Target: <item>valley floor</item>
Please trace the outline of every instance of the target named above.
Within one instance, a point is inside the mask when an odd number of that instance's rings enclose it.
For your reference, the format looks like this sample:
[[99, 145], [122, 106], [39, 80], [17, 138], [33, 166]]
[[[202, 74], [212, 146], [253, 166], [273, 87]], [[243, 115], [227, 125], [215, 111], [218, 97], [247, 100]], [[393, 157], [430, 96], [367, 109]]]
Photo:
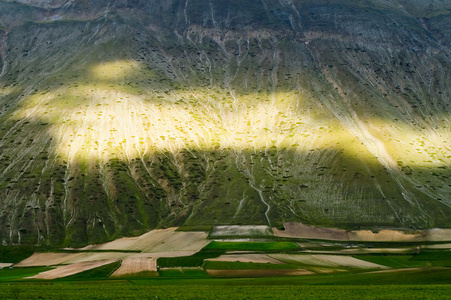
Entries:
[[0, 299], [29, 299], [33, 298], [58, 299], [109, 299], [113, 298], [182, 299], [384, 299], [408, 298], [413, 299], [451, 299], [451, 246], [450, 241], [390, 242], [319, 240], [274, 236], [267, 230], [260, 231], [251, 236], [228, 237], [217, 233], [179, 231], [175, 228], [152, 230], [140, 237], [122, 238], [105, 244], [93, 245], [77, 249], [61, 249], [54, 251], [26, 252], [24, 248], [2, 247], [0, 260], [4, 262], [0, 267]]

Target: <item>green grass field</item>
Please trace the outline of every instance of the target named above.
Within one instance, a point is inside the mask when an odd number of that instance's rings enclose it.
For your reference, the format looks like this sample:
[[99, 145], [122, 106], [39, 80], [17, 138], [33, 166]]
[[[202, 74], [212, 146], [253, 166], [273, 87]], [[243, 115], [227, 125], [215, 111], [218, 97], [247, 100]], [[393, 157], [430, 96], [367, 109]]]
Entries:
[[416, 255], [387, 255], [383, 254], [375, 255], [365, 255], [355, 256], [356, 258], [375, 263], [387, 266], [394, 268], [404, 268], [427, 267], [434, 266], [451, 267], [451, 253], [448, 251], [437, 251], [429, 250]]
[[205, 279], [187, 281], [179, 280], [168, 280], [163, 284], [123, 281], [111, 282], [61, 283], [53, 284], [41, 283], [22, 285], [0, 285], [0, 298], [5, 299], [33, 299], [41, 297], [47, 299], [183, 299], [447, 299], [451, 297], [451, 285], [300, 285], [287, 278], [285, 284], [281, 284], [277, 281], [273, 282], [253, 280], [226, 281], [222, 280], [218, 281]]
[[9, 268], [5, 268], [0, 270], [0, 282], [7, 282], [16, 280], [20, 280], [24, 278], [33, 276], [38, 274], [38, 273], [46, 271], [51, 269], [52, 268], [44, 267], [28, 267], [24, 268], [15, 268], [11, 270]]
[[213, 241], [203, 249], [210, 250], [226, 250], [230, 251], [234, 250], [249, 251], [287, 251], [300, 249], [298, 245], [292, 242], [231, 242]]

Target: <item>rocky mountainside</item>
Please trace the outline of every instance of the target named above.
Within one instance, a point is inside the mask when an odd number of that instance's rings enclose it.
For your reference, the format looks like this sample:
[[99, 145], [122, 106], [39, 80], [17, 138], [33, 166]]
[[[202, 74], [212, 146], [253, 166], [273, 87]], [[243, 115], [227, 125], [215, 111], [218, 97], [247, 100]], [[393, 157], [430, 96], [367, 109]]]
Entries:
[[284, 221], [349, 229], [414, 228], [451, 227], [451, 10], [451, 1], [443, 0], [138, 0], [95, 1], [75, 0], [22, 0], [0, 2], [0, 238], [3, 244], [29, 244], [77, 246], [137, 234], [156, 227], [262, 224], [279, 228]]

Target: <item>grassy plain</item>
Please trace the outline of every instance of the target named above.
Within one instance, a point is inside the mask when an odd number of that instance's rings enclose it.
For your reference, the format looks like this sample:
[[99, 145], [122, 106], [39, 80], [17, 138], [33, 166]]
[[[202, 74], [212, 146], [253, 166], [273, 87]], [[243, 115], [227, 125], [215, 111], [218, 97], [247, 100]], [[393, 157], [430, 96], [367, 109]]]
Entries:
[[[76, 281], [58, 282], [37, 282], [30, 284], [0, 284], [0, 298], [5, 299], [28, 299], [42, 297], [49, 299], [94, 299], [109, 299], [113, 298], [126, 299], [272, 299], [446, 299], [451, 298], [451, 285], [441, 284], [397, 284], [396, 282], [406, 282], [405, 278], [396, 280], [393, 284], [381, 284], [377, 281], [373, 284], [367, 284], [374, 278], [362, 276], [366, 283], [360, 283], [354, 280], [361, 275], [342, 276], [343, 283], [339, 283], [332, 277], [315, 278], [311, 276], [302, 277], [239, 279], [174, 279], [88, 281], [80, 282]], [[396, 277], [392, 275], [385, 275], [387, 279]], [[411, 279], [419, 276], [406, 276]]]

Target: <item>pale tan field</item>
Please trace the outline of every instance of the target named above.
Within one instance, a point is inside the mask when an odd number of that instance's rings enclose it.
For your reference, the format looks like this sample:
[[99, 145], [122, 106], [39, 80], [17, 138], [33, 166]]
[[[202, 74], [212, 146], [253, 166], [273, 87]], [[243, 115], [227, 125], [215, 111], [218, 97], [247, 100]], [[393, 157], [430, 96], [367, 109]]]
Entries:
[[112, 274], [112, 277], [123, 276], [140, 273], [141, 272], [155, 272], [155, 276], [159, 276], [157, 272], [157, 259], [161, 257], [175, 257], [188, 256], [193, 255], [197, 251], [172, 251], [168, 252], [144, 253], [133, 254], [123, 259], [121, 267]]
[[167, 229], [161, 229], [153, 230], [138, 237], [126, 238], [121, 238], [108, 243], [96, 245], [92, 245], [82, 248], [82, 250], [137, 250], [148, 253], [175, 251], [199, 251], [208, 244], [207, 238], [208, 234], [204, 232], [176, 232], [176, 228], [169, 228]]
[[337, 252], [337, 253], [350, 254], [367, 254], [365, 253], [372, 254], [380, 254], [387, 253], [385, 254], [401, 253], [414, 252], [415, 248], [359, 248], [357, 249], [346, 249], [338, 251]]
[[388, 267], [382, 265], [369, 262], [358, 259], [350, 256], [330, 255], [314, 255], [315, 258], [321, 260], [334, 264], [338, 266], [342, 266], [355, 268], [370, 269], [376, 268], [383, 269], [388, 269]]
[[215, 237], [232, 236], [236, 237], [239, 236], [263, 236], [274, 235], [270, 227], [265, 225], [246, 225], [242, 226], [234, 225], [230, 225], [228, 226], [214, 226], [210, 234], [211, 237]]
[[123, 260], [121, 265], [110, 277], [117, 277], [135, 274], [143, 272], [152, 272], [155, 276], [159, 276], [157, 270], [157, 266], [156, 262], [157, 258], [147, 257], [128, 257]]
[[136, 253], [118, 252], [88, 252], [86, 253], [81, 253], [81, 255], [74, 258], [65, 262], [65, 264], [72, 264], [79, 263], [96, 261], [105, 260], [117, 260], [122, 259], [133, 255]]
[[225, 254], [227, 255], [222, 255], [216, 258], [210, 258], [206, 260], [211, 261], [217, 261], [238, 262], [244, 262], [261, 263], [265, 263], [282, 264], [284, 263], [280, 261], [269, 256], [265, 254]]
[[303, 269], [275, 269], [267, 270], [258, 269], [254, 270], [206, 270], [210, 275], [214, 277], [266, 277], [287, 276], [292, 276], [311, 275], [316, 273]]
[[391, 242], [416, 242], [425, 241], [424, 237], [421, 233], [413, 234], [407, 234], [399, 231], [391, 230], [382, 230], [376, 233], [368, 230], [362, 230], [358, 231], [349, 231], [349, 239], [353, 241], [358, 241]]
[[289, 263], [299, 263], [304, 264], [309, 266], [326, 267], [338, 268], [341, 267], [348, 267], [366, 269], [387, 269], [388, 267], [381, 265], [368, 262], [354, 258], [349, 256], [333, 255], [325, 255], [321, 254], [317, 255], [307, 254], [271, 254], [270, 256], [278, 260]]
[[427, 241], [451, 241], [451, 229], [437, 229], [439, 228], [435, 229], [428, 230], [423, 233]]
[[85, 253], [34, 253], [32, 256], [26, 259], [15, 265], [15, 266], [20, 267], [46, 266], [49, 266], [63, 264], [67, 264], [71, 260], [75, 259], [78, 257], [85, 255]]
[[435, 229], [418, 231], [417, 233], [412, 234], [394, 230], [382, 230], [376, 233], [369, 230], [348, 231], [332, 228], [317, 228], [313, 226], [306, 225], [299, 223], [290, 222], [288, 223], [284, 223], [285, 230], [280, 230], [276, 228], [273, 228], [274, 236], [298, 238], [345, 241], [357, 241], [380, 242], [414, 242], [437, 241], [451, 241], [451, 229]]
[[12, 263], [0, 263], [0, 269], [9, 267], [13, 265]]
[[65, 277], [79, 273], [85, 271], [115, 262], [117, 260], [111, 259], [113, 260], [107, 260], [87, 262], [83, 262], [59, 267], [55, 269], [43, 272], [30, 278], [39, 279], [53, 279]]
[[341, 241], [345, 241], [349, 240], [348, 234], [345, 230], [328, 228], [317, 228], [313, 226], [310, 226], [299, 223], [293, 223], [284, 223], [285, 230], [280, 230], [276, 228], [273, 228], [274, 234], [275, 236], [300, 238], [315, 239], [334, 240]]
[[424, 248], [431, 249], [450, 249], [451, 251], [451, 243], [446, 243], [448, 244], [440, 244], [428, 245], [424, 246]]

